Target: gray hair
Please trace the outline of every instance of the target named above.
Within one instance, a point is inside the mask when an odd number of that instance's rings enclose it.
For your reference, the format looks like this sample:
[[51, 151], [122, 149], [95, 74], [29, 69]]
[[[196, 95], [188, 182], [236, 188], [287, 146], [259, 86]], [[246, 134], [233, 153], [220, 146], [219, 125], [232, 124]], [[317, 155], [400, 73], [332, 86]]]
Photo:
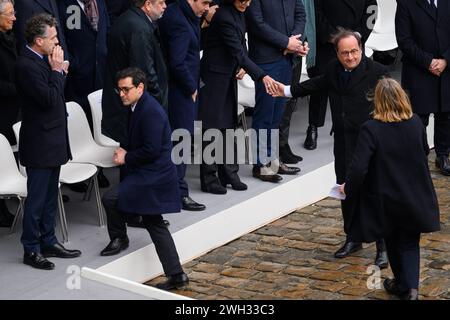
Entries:
[[11, 3], [13, 6], [14, 4], [14, 0], [0, 0], [0, 12], [3, 12], [5, 8], [6, 4]]

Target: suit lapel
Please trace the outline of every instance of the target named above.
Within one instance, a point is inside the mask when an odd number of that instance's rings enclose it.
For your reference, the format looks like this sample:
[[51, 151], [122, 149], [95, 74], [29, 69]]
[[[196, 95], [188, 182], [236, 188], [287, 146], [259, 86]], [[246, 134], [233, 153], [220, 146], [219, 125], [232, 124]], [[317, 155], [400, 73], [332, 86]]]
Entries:
[[49, 13], [53, 13], [53, 5], [50, 0], [33, 0], [37, 3], [47, 12]]
[[41, 58], [36, 54], [29, 49], [27, 48], [25, 48], [23, 52], [23, 55], [39, 64], [42, 67], [49, 71], [51, 71], [49, 64]]
[[[416, 0], [417, 4], [434, 20], [436, 20], [437, 17], [435, 16], [433, 11], [428, 1], [429, 0]], [[446, 2], [444, 1], [439, 1], [438, 6], [442, 5], [443, 2]], [[438, 8], [438, 15], [440, 10]]]

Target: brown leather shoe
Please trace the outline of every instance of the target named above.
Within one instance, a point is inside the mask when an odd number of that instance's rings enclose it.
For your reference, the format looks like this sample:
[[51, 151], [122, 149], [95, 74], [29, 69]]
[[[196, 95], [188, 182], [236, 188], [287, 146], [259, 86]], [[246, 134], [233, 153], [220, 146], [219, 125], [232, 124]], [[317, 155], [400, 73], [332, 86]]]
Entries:
[[275, 173], [270, 169], [270, 167], [263, 166], [263, 167], [254, 166], [252, 172], [253, 177], [257, 178], [265, 182], [277, 183], [281, 181], [282, 177]]

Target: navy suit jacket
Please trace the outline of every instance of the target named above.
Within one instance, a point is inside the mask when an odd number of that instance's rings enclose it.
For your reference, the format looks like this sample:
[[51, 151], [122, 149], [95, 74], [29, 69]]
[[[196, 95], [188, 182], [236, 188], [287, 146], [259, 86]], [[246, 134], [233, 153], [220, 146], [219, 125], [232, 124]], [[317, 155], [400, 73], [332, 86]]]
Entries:
[[162, 44], [165, 50], [167, 56], [169, 75], [169, 113], [172, 129], [184, 128], [193, 133], [193, 125], [196, 114], [196, 106], [191, 97], [193, 93], [199, 88], [200, 60], [200, 20], [194, 13], [186, 0], [180, 0], [179, 3], [171, 4], [166, 10], [159, 23]]
[[65, 78], [63, 74], [52, 70], [46, 61], [30, 50], [25, 48], [18, 60], [16, 66], [16, 83], [22, 109], [22, 122], [20, 134], [19, 155], [21, 164], [26, 167], [41, 168], [47, 168], [56, 167], [65, 164], [71, 157], [67, 126], [67, 114], [64, 96], [64, 88]]
[[124, 147], [127, 151], [125, 159], [125, 168], [126, 172], [124, 180], [119, 184], [118, 203], [118, 209], [124, 212], [146, 215], [153, 215], [179, 212], [181, 209], [177, 170], [171, 159], [172, 144], [171, 139], [171, 130], [167, 116], [162, 106], [146, 91], [137, 104], [130, 116], [128, 132], [128, 144]]
[[302, 34], [302, 39], [304, 39], [306, 19], [306, 14], [302, 0], [253, 0], [246, 12], [247, 23], [249, 43], [249, 57], [255, 62], [260, 64], [276, 62], [283, 57], [283, 53], [287, 46], [291, 35]]
[[65, 24], [64, 21], [60, 20], [58, 9], [57, 5], [55, 0], [15, 0], [15, 9], [17, 12], [17, 20], [14, 25], [14, 32], [15, 32], [18, 44], [19, 52], [26, 46], [26, 43], [24, 34], [26, 22], [35, 15], [42, 13], [46, 13], [50, 14], [56, 18], [58, 22], [57, 31], [60, 44], [64, 51], [66, 60], [70, 58], [67, 54], [67, 47], [64, 35], [61, 26]]
[[77, 0], [59, 0], [58, 3], [60, 16], [62, 21], [67, 21], [73, 15], [73, 11], [67, 12], [68, 7], [73, 6], [79, 7], [81, 12], [81, 29], [69, 29], [65, 23], [63, 31], [69, 50], [69, 54], [71, 58], [70, 71], [68, 75], [68, 99], [73, 99], [78, 102], [88, 94], [103, 87], [107, 50], [107, 37], [109, 21], [105, 0], [97, 0], [99, 15], [98, 32], [93, 29], [87, 17], [79, 5]]

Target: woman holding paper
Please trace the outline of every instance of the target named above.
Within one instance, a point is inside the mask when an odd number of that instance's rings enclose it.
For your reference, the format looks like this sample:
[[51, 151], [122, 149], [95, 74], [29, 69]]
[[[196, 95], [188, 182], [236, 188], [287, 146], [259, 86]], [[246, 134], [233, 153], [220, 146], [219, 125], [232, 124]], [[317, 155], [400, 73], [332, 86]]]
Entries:
[[349, 197], [353, 197], [357, 203], [351, 217], [350, 236], [353, 241], [371, 242], [381, 238], [385, 239], [390, 264], [394, 275], [394, 279], [385, 279], [384, 284], [386, 291], [403, 299], [414, 300], [418, 298], [420, 259], [419, 241], [421, 233], [433, 232], [440, 230], [438, 203], [428, 166], [429, 149], [425, 130], [419, 117], [413, 114], [408, 96], [397, 81], [391, 79], [381, 79], [375, 90], [373, 120], [369, 120], [362, 126], [353, 158], [345, 183], [340, 190]]

